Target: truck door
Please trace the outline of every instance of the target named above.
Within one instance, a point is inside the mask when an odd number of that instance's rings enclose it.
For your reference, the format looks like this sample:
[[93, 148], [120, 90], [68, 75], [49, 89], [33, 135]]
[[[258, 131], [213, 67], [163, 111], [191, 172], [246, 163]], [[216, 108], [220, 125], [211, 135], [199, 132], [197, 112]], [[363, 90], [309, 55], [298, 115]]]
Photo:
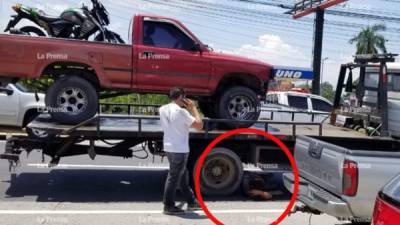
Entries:
[[294, 118], [292, 118], [292, 115], [289, 116], [290, 120], [296, 122], [310, 122], [311, 120], [311, 115], [307, 114], [309, 113], [309, 107], [308, 98], [307, 96], [293, 95], [289, 95], [287, 96], [288, 100], [288, 106], [294, 109], [297, 112], [294, 114]]
[[143, 45], [138, 45], [138, 74], [137, 79], [139, 88], [155, 90], [159, 90], [166, 93], [171, 87], [180, 86], [185, 88], [192, 93], [200, 93], [208, 91], [208, 83], [210, 76], [211, 68], [210, 61], [202, 56], [201, 52], [195, 48], [196, 42], [184, 30], [172, 22], [148, 20], [144, 18], [143, 25]]
[[0, 125], [17, 126], [18, 115], [19, 105], [19, 97], [17, 92], [13, 89], [11, 85], [8, 85], [7, 88], [12, 90], [15, 92], [11, 94], [7, 94], [6, 92], [0, 92]]
[[319, 113], [325, 113], [328, 115], [318, 114], [320, 115], [315, 115], [314, 122], [321, 122], [328, 117], [329, 117], [329, 113], [331, 112], [333, 108], [331, 104], [321, 99], [311, 97], [312, 111], [312, 112]]

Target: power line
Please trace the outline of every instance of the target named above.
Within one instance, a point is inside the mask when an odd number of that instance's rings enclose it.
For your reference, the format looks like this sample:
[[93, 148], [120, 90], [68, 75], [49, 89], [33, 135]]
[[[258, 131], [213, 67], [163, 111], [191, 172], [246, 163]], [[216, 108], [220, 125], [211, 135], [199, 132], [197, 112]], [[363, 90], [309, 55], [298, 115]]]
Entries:
[[382, 1], [394, 3], [400, 3], [400, 1], [398, 0], [379, 0]]
[[[232, 31], [221, 28], [208, 26], [196, 23], [191, 21], [190, 23], [195, 25], [198, 26], [202, 26], [209, 29], [218, 30], [225, 33], [229, 33], [242, 36], [253, 38], [258, 38], [258, 36], [255, 36], [236, 32], [232, 32]], [[300, 33], [304, 34], [301, 36], [305, 37], [308, 33], [309, 34], [311, 39], [311, 31], [310, 33], [304, 32], [305, 30], [298, 29], [298, 25], [296, 26], [297, 22], [292, 21], [291, 24], [295, 24], [296, 25], [291, 27], [296, 29], [293, 29], [289, 31], [289, 32], [301, 34]], [[127, 20], [130, 20], [131, 18], [124, 17], [120, 14], [118, 15], [112, 15], [119, 18]], [[117, 11], [121, 11], [121, 9], [122, 9], [126, 10], [126, 5], [122, 5], [117, 7]], [[283, 28], [283, 24], [278, 24], [274, 23], [272, 27], [276, 28], [277, 27]], [[344, 39], [343, 35], [337, 34], [335, 35], [339, 37], [337, 38], [331, 38], [334, 39], [339, 39], [344, 40]], [[220, 18], [224, 18], [224, 21], [229, 21], [231, 20], [226, 20], [227, 15], [219, 14]], [[260, 24], [271, 26], [270, 24], [266, 23], [264, 22], [266, 21], [257, 21], [259, 25]], [[330, 48], [326, 49], [333, 52], [343, 52], [336, 49], [328, 49]], [[219, 17], [214, 15], [213, 14], [215, 13], [208, 13], [209, 18], [212, 14], [213, 16], [213, 18], [217, 18]], [[247, 19], [243, 19], [243, 18], [238, 17], [235, 19], [243, 21], [247, 21]], [[310, 45], [302, 45], [305, 47], [310, 49]], [[165, 2], [162, 3], [158, 2], [154, 4], [165, 4]], [[235, 13], [231, 10], [227, 12], [231, 13], [229, 14]], [[116, 3], [113, 6], [114, 9], [116, 5], [120, 5]], [[285, 27], [285, 31], [288, 31], [289, 29]], [[203, 15], [204, 15], [208, 12], [204, 13], [203, 11]], [[330, 38], [331, 35], [326, 36]], [[284, 20], [280, 20], [280, 21], [285, 22]], [[252, 26], [256, 27], [253, 23]], [[309, 39], [303, 39], [306, 40], [311, 40]], [[185, 7], [186, 9], [189, 7]], [[171, 1], [168, 2], [171, 3]], [[198, 8], [197, 11], [199, 11]], [[194, 15], [196, 14], [191, 14]], [[252, 23], [247, 23], [250, 24]]]
[[[344, 11], [338, 10], [333, 10], [329, 9], [324, 11], [328, 14], [329, 14], [341, 16], [350, 17], [366, 18], [376, 20], [385, 20], [395, 22], [400, 22], [400, 18], [398, 17], [385, 16], [355, 12]], [[232, 1], [245, 2], [255, 4], [265, 5], [272, 6], [280, 7], [284, 9], [290, 9], [294, 8], [290, 5], [288, 4], [277, 3], [273, 3], [261, 1], [251, 0], [230, 0]]]
[[[212, 13], [214, 14], [225, 18], [231, 18], [239, 20], [242, 22], [249, 21], [258, 23], [264, 26], [269, 26], [270, 24], [274, 24], [278, 26], [288, 28], [286, 27], [291, 27], [295, 28], [297, 32], [302, 31], [298, 27], [299, 23], [298, 21], [286, 20], [279, 19], [274, 16], [266, 16], [272, 19], [267, 21], [269, 22], [252, 19], [248, 18], [262, 18], [255, 13], [251, 14], [238, 11], [226, 10], [228, 9], [212, 8], [207, 6], [195, 4], [196, 3], [189, 3], [197, 7], [193, 8], [183, 7], [182, 5], [177, 3], [173, 5], [171, 0], [169, 3], [148, 0], [147, 2], [154, 2], [152, 3], [167, 5], [183, 9], [188, 10], [210, 14], [210, 10], [232, 14], [236, 15], [235, 16], [231, 16], [224, 14]], [[341, 27], [340, 30], [335, 30], [334, 32], [330, 32], [328, 26], [326, 30], [330, 35], [340, 38], [344, 35], [350, 35], [342, 33], [346, 30], [348, 31], [357, 32], [353, 29], [358, 29], [350, 27]], [[283, 21], [284, 25], [282, 23], [278, 24], [274, 23], [277, 21]], [[310, 22], [308, 27], [312, 33], [311, 27], [312, 29], [311, 23]], [[246, 16], [246, 18], [236, 16], [240, 15]], [[392, 36], [397, 39], [398, 37], [396, 32], [396, 36]], [[293, 24], [293, 26], [289, 26], [288, 24]], [[300, 22], [300, 24], [306, 24]], [[186, 2], [191, 2], [190, 0]], [[241, 10], [244, 11], [246, 10]]]
[[[286, 15], [277, 13], [272, 13], [258, 10], [254, 10], [244, 9], [239, 7], [235, 7], [229, 6], [222, 4], [210, 3], [205, 1], [193, 0], [188, 0], [185, 2], [191, 2], [194, 4], [198, 4], [200, 8], [201, 7], [207, 7], [203, 5], [207, 5], [215, 7], [222, 8], [223, 8], [227, 10], [235, 11], [235, 13], [243, 14], [244, 13], [251, 16], [257, 15], [257, 17], [263, 16], [264, 17], [268, 17], [272, 19], [276, 20], [279, 18], [285, 20], [285, 23], [289, 22], [290, 23], [296, 23], [296, 25], [308, 23], [306, 24], [313, 24], [314, 20], [309, 18], [305, 18], [301, 20], [294, 21], [291, 16]], [[363, 24], [343, 22], [339, 23], [335, 22], [330, 23], [330, 19], [327, 19], [327, 24], [340, 25], [338, 26], [344, 27], [348, 27], [356, 29], [358, 27], [364, 27], [367, 25]], [[388, 31], [392, 31], [397, 33], [400, 32], [400, 29], [395, 29], [389, 28]], [[229, 0], [232, 1], [244, 1], [242, 0]]]

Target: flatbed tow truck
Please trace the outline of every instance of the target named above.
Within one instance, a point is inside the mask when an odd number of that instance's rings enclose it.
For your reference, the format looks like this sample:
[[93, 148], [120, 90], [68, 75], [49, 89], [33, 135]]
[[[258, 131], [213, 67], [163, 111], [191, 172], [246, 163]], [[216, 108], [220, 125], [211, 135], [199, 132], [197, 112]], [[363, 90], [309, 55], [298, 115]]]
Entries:
[[[62, 157], [66, 157], [87, 154], [94, 160], [97, 155], [102, 155], [128, 158], [137, 157], [138, 151], [144, 151], [149, 152], [153, 155], [164, 156], [162, 148], [162, 141], [163, 135], [158, 116], [98, 114], [93, 118], [75, 126], [58, 124], [52, 121], [50, 116], [43, 114], [27, 126], [31, 128], [45, 130], [52, 137], [44, 140], [33, 138], [23, 135], [15, 135], [7, 138], [5, 153], [0, 154], [0, 158], [8, 160], [10, 165], [10, 171], [14, 171], [20, 163], [20, 153], [37, 150], [50, 157], [49, 167], [56, 167]], [[263, 170], [274, 171], [287, 171], [291, 170], [289, 161], [284, 153], [273, 142], [255, 134], [238, 134], [219, 143], [208, 156], [203, 166], [201, 176], [201, 189], [204, 194], [213, 195], [228, 195], [234, 193], [241, 184], [243, 176], [243, 164], [252, 164]], [[290, 122], [256, 121], [254, 128], [267, 131], [275, 135], [287, 145], [292, 152], [296, 135], [323, 136], [334, 139], [343, 138], [353, 142], [355, 137], [363, 138], [362, 134], [350, 129], [336, 127], [326, 123], [309, 122], [305, 123]], [[204, 119], [205, 128], [202, 132], [193, 130], [190, 134], [190, 146], [191, 150], [188, 168], [193, 172], [198, 158], [209, 143], [226, 131], [212, 129], [217, 123], [236, 122], [220, 119]], [[134, 150], [134, 146], [145, 146], [140, 150]]]
[[[163, 156], [162, 143], [163, 134], [158, 116], [130, 115], [106, 115], [100, 109], [98, 114], [94, 117], [75, 126], [58, 124], [52, 120], [50, 116], [43, 114], [29, 124], [28, 128], [44, 130], [52, 137], [44, 140], [19, 135], [8, 137], [5, 151], [0, 157], [9, 161], [11, 171], [20, 163], [20, 153], [38, 150], [50, 157], [49, 167], [57, 166], [61, 158], [71, 156], [88, 154], [92, 160], [98, 155], [103, 155], [129, 158], [138, 157], [133, 147], [142, 145], [142, 151], [149, 152], [153, 155]], [[203, 165], [200, 180], [202, 194], [213, 195], [228, 195], [234, 193], [240, 186], [243, 176], [243, 164], [251, 164], [268, 171], [287, 171], [291, 169], [287, 156], [272, 141], [255, 134], [239, 134], [221, 141], [207, 157]], [[369, 137], [354, 130], [332, 125], [324, 121], [318, 122], [285, 122], [266, 120], [251, 121], [254, 128], [266, 131], [278, 137], [293, 152], [297, 136], [319, 137], [327, 141], [345, 143], [351, 145], [355, 143], [369, 143], [371, 147], [378, 142], [382, 144], [400, 141], [386, 137]], [[190, 152], [188, 169], [193, 172], [199, 157], [209, 143], [226, 131], [214, 129], [220, 124], [230, 123], [240, 125], [240, 121], [223, 119], [209, 119], [204, 119], [205, 129], [201, 131], [191, 131], [190, 136]], [[385, 62], [395, 60], [392, 55], [363, 60], [360, 66], [364, 69], [369, 61], [380, 62], [381, 69], [379, 91], [379, 108], [383, 115], [382, 135], [388, 130], [387, 117], [387, 100], [384, 76]], [[343, 65], [340, 73], [334, 108], [338, 109], [343, 88], [347, 69], [356, 65]], [[331, 118], [331, 123], [335, 119], [334, 112]], [[290, 112], [294, 113], [301, 113], [316, 114], [306, 112]], [[354, 89], [353, 85], [345, 89]], [[348, 84], [352, 84], [352, 79], [349, 80]], [[314, 153], [312, 148], [310, 154]]]

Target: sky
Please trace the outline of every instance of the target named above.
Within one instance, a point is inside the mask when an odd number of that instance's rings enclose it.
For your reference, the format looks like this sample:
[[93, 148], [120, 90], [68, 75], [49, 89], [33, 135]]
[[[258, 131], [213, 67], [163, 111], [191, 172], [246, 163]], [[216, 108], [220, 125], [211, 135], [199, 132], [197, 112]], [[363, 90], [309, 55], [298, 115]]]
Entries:
[[[110, 29], [116, 31], [127, 41], [130, 21], [134, 14], [147, 13], [175, 18], [181, 21], [204, 43], [208, 44], [216, 51], [226, 52], [260, 60], [273, 65], [290, 66], [311, 68], [312, 63], [313, 31], [314, 14], [297, 20], [292, 19], [290, 15], [284, 14], [287, 10], [282, 8], [230, 0], [112, 0], [100, 0], [109, 11], [111, 19]], [[368, 16], [364, 18], [326, 14], [323, 48], [323, 80], [336, 85], [340, 64], [350, 62], [355, 52], [355, 46], [349, 44], [349, 40], [363, 28], [369, 25], [380, 24], [385, 24], [388, 29], [382, 33], [387, 40], [388, 51], [394, 53], [400, 53], [400, 9], [400, 0], [350, 0], [346, 3], [336, 6], [331, 10], [369, 14], [389, 17], [393, 19], [374, 18]], [[83, 3], [91, 7], [91, 1], [83, 0], [0, 0], [0, 32], [4, 29], [14, 11], [10, 7], [17, 3], [41, 9], [52, 15], [59, 15], [64, 9], [80, 7]], [[262, 2], [294, 4], [294, 0], [257, 0]], [[24, 22], [21, 26], [30, 22]]]

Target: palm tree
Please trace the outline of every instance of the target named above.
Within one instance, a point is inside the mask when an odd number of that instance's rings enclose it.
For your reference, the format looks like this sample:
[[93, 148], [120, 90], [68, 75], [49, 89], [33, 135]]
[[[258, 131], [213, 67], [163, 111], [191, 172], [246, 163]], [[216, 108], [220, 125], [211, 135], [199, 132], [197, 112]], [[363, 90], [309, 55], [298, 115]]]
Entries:
[[348, 43], [352, 44], [356, 42], [357, 51], [356, 54], [376, 54], [380, 51], [383, 53], [387, 53], [386, 46], [385, 47], [386, 40], [383, 35], [382, 35], [377, 32], [381, 31], [385, 31], [386, 30], [386, 26], [377, 24], [378, 25], [368, 26], [367, 27], [362, 29], [358, 35], [352, 38]]

